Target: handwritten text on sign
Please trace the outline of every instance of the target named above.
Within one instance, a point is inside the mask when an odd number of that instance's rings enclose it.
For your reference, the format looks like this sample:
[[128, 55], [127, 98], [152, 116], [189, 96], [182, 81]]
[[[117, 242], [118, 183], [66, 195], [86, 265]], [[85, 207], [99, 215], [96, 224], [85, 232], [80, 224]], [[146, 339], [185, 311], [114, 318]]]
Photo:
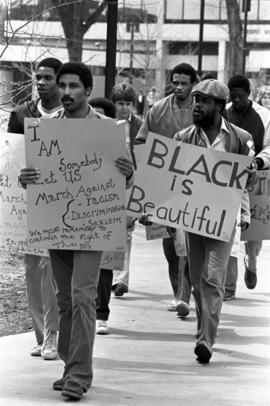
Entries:
[[249, 164], [252, 158], [236, 154], [222, 152], [182, 143], [154, 134], [149, 134], [143, 155], [137, 171], [127, 208], [130, 213], [151, 213], [152, 221], [199, 234], [226, 241], [230, 239], [234, 226], [242, 195], [246, 184], [247, 174], [245, 169]]
[[258, 181], [254, 187], [253, 186], [249, 193], [250, 200], [251, 218], [251, 222], [249, 228], [241, 234], [241, 239], [246, 241], [251, 240], [270, 240], [270, 171], [258, 171]]
[[26, 158], [27, 166], [40, 169], [41, 177], [36, 183], [27, 187], [28, 223], [28, 241], [35, 246], [56, 249], [89, 250], [125, 250], [125, 179], [113, 162], [116, 157], [125, 155], [125, 147], [124, 126], [117, 125], [113, 120], [87, 119], [26, 119], [25, 123], [26, 145]]
[[27, 247], [26, 240], [26, 193], [19, 183], [19, 175], [22, 165], [24, 165], [24, 137], [20, 134], [9, 134], [2, 132], [0, 139], [0, 173], [4, 175], [3, 180], [0, 184], [0, 240], [1, 248], [10, 252], [25, 252]]

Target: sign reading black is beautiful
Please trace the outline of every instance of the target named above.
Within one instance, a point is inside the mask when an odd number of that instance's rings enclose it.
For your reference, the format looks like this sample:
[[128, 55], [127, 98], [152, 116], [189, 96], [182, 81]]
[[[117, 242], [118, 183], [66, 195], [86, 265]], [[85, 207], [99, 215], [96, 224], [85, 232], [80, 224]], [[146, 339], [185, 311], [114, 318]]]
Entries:
[[152, 215], [151, 219], [155, 222], [176, 228], [182, 228], [187, 231], [225, 241], [229, 241], [234, 227], [242, 196], [245, 188], [247, 177], [246, 167], [251, 163], [251, 157], [218, 151], [178, 142], [153, 133], [149, 133], [136, 175], [127, 206], [129, 213], [134, 216], [144, 212]]
[[35, 247], [52, 249], [97, 250], [120, 251], [125, 249], [126, 232], [125, 227], [126, 222], [125, 205], [126, 196], [125, 183], [125, 178], [115, 165], [114, 158], [126, 155], [125, 145], [124, 126], [116, 124], [115, 120], [85, 119], [26, 119], [25, 124], [26, 160], [28, 168], [38, 168], [41, 173], [40, 179], [33, 184], [27, 186], [28, 242]]

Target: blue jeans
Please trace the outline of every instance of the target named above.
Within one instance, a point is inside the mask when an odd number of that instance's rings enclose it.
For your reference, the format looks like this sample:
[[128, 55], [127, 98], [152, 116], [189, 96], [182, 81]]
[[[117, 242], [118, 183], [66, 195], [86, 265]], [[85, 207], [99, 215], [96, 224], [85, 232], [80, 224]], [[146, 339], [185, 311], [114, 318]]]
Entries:
[[59, 309], [59, 332], [58, 351], [61, 358], [65, 364], [64, 377], [68, 377], [77, 382], [86, 390], [91, 386], [93, 377], [92, 360], [93, 348], [95, 336], [96, 312], [96, 305], [95, 301], [97, 293], [97, 287], [102, 256], [102, 251], [80, 251], [50, 250], [50, 254], [52, 267], [57, 286], [57, 298]]

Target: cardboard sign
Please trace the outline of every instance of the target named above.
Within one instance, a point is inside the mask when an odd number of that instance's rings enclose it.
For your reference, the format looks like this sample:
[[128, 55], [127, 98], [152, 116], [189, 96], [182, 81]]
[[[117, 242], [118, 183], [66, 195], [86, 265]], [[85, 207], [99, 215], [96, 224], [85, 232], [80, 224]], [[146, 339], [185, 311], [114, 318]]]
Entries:
[[170, 237], [170, 236], [167, 230], [167, 227], [163, 225], [155, 223], [152, 223], [154, 224], [145, 227], [146, 233], [146, 240], [150, 240], [167, 238]]
[[105, 251], [103, 252], [101, 268], [115, 270], [123, 270], [125, 258], [125, 251]]
[[27, 214], [26, 203], [26, 191], [22, 187], [19, 181], [20, 169], [25, 166], [24, 137], [22, 134], [17, 134], [1, 132], [0, 139], [0, 173], [4, 175], [3, 180], [0, 184], [0, 246], [2, 250], [14, 253], [28, 253], [40, 255], [48, 255], [47, 251], [38, 249], [30, 248], [27, 243], [26, 232], [26, 218]]
[[125, 156], [126, 152], [124, 132], [124, 126], [116, 124], [114, 120], [92, 119], [25, 119], [25, 125], [26, 159], [27, 167], [39, 168], [41, 175], [40, 179], [27, 187], [27, 209], [29, 214], [27, 227], [29, 243], [38, 248], [82, 250], [97, 250], [120, 251], [125, 250], [126, 222], [125, 202], [126, 190], [126, 180], [114, 163], [114, 159], [120, 156]]
[[266, 170], [267, 171], [258, 171], [258, 182], [249, 190], [250, 204], [251, 217], [251, 221], [250, 225], [248, 229], [241, 233], [241, 240], [247, 241], [252, 240], [266, 240], [270, 239], [270, 172]]
[[229, 241], [234, 228], [237, 214], [246, 183], [247, 173], [245, 169], [251, 162], [251, 157], [218, 151], [178, 142], [159, 135], [149, 133], [141, 161], [136, 173], [127, 208], [130, 214], [135, 215], [142, 213], [147, 213], [151, 214], [150, 220], [158, 223], [176, 228], [182, 228], [187, 231], [225, 241]]

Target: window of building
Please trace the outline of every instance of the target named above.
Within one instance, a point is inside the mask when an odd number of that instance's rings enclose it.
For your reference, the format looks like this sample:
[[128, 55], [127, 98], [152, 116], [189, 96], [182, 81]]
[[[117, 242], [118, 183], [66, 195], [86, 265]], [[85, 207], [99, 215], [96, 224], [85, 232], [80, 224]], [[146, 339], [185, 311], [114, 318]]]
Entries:
[[[200, 12], [201, 0], [165, 0], [165, 20], [169, 22], [171, 21], [200, 20]], [[218, 21], [220, 20], [227, 21], [227, 13], [226, 0], [205, 0], [205, 7], [204, 16], [205, 20], [209, 20]], [[250, 10], [248, 16], [249, 21], [258, 22], [270, 20], [270, 0], [250, 0], [251, 2]], [[243, 0], [238, 0], [241, 18], [244, 19], [243, 6]]]
[[[168, 42], [167, 47], [168, 45], [168, 54], [173, 55], [197, 55], [198, 53], [198, 42], [182, 41], [176, 41], [172, 42]], [[204, 41], [203, 44], [202, 51], [204, 55], [218, 55], [218, 42], [208, 42]]]
[[[220, 7], [221, 5], [219, 0], [206, 0], [205, 3], [205, 7], [204, 18], [207, 20], [218, 20], [220, 17]], [[200, 1], [199, 2], [200, 4]]]
[[165, 19], [174, 20], [182, 20], [183, 18], [183, 12], [184, 4], [184, 0], [172, 1], [174, 0], [167, 0], [165, 3]]
[[270, 1], [268, 0], [260, 0], [259, 3], [259, 10], [258, 15], [259, 13], [259, 19], [262, 20], [270, 20]]

